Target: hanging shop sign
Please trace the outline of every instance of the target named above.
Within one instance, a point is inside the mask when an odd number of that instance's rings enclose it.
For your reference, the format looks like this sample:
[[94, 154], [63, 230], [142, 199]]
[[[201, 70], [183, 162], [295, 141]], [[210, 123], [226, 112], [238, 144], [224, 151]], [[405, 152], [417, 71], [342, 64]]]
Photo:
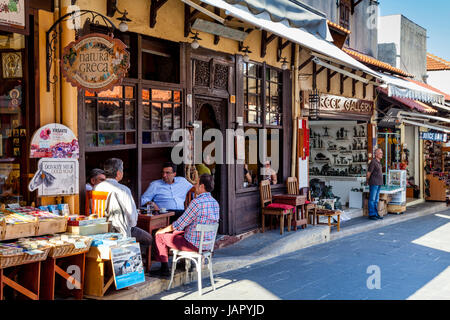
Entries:
[[372, 115], [373, 111], [373, 102], [371, 101], [344, 97], [325, 94], [320, 94], [320, 110], [327, 111], [339, 112], [350, 113], [354, 113], [368, 115]]
[[79, 173], [79, 164], [77, 159], [54, 159], [47, 158], [43, 159], [40, 159], [38, 163], [38, 170], [29, 184], [28, 188], [30, 192], [38, 190], [38, 197], [51, 196], [59, 196], [74, 195], [79, 193], [79, 187], [78, 183]]
[[125, 76], [130, 66], [130, 55], [126, 50], [127, 46], [121, 41], [102, 34], [95, 33], [83, 37], [76, 41], [70, 43], [63, 51], [63, 56], [61, 60], [61, 66], [64, 77], [75, 87], [86, 90], [90, 92], [98, 92], [110, 89], [115, 85], [120, 83]]
[[79, 147], [77, 138], [71, 129], [61, 124], [53, 123], [42, 127], [35, 132], [32, 138], [31, 143], [30, 158], [66, 158], [79, 159]]
[[423, 140], [429, 140], [437, 142], [447, 142], [448, 137], [446, 133], [430, 132], [420, 132], [420, 138]]
[[28, 32], [27, 27], [26, 19], [28, 12], [28, 1], [22, 0], [0, 0], [0, 29], [7, 31], [12, 31], [25, 34]]

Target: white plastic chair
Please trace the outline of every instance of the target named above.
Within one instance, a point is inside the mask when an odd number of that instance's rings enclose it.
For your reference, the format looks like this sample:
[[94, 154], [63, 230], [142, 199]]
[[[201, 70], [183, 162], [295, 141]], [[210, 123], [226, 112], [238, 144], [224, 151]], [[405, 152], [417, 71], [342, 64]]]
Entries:
[[[200, 243], [198, 252], [187, 251], [183, 251], [175, 249], [171, 249], [173, 256], [172, 266], [171, 273], [171, 278], [168, 287], [169, 290], [172, 285], [173, 280], [177, 262], [181, 259], [186, 259], [185, 267], [186, 273], [186, 282], [188, 282], [188, 277], [190, 265], [190, 261], [194, 262], [196, 267], [198, 278], [198, 289], [199, 295], [202, 295], [202, 277], [201, 273], [202, 269], [202, 264], [203, 260], [208, 260], [208, 267], [210, 275], [210, 279], [213, 290], [215, 291], [215, 287], [214, 283], [212, 267], [212, 254], [214, 249], [214, 245], [216, 237], [219, 224], [218, 223], [214, 224], [200, 224], [196, 226], [196, 231], [200, 232]], [[205, 241], [205, 232], [214, 232], [214, 237], [209, 241]], [[211, 243], [211, 247], [210, 251], [203, 251], [203, 246], [207, 245]]]

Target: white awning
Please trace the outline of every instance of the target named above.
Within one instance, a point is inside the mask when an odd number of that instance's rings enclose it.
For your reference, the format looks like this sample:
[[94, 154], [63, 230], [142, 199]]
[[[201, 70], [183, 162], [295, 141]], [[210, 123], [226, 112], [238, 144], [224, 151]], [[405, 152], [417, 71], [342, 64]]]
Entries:
[[410, 81], [405, 80], [398, 77], [393, 76], [381, 73], [378, 73], [379, 77], [387, 84], [388, 88], [388, 97], [394, 96], [402, 98], [408, 98], [414, 100], [418, 100], [427, 103], [435, 103], [444, 104], [445, 100], [443, 95], [441, 95], [436, 92], [423, 87], [416, 84]]
[[256, 16], [249, 11], [247, 7], [238, 4], [232, 5], [222, 0], [201, 0], [201, 1], [218, 8], [224, 9], [227, 14], [250, 24], [275, 34], [283, 38], [291, 41], [309, 49], [315, 52], [320, 53], [333, 58], [341, 64], [354, 69], [359, 70], [371, 75], [376, 78], [380, 78], [379, 74], [353, 58], [340, 49], [332, 43], [322, 39], [302, 29], [290, 27], [288, 22], [285, 20], [278, 22], [274, 22], [267, 11], [262, 12]]
[[403, 123], [426, 128], [446, 133], [450, 133], [450, 127], [446, 127], [436, 124], [428, 122], [431, 120], [437, 120], [435, 121], [450, 123], [450, 119], [428, 115], [420, 113], [412, 112], [405, 111], [397, 108], [391, 108], [380, 122], [380, 125], [386, 127], [390, 127]]

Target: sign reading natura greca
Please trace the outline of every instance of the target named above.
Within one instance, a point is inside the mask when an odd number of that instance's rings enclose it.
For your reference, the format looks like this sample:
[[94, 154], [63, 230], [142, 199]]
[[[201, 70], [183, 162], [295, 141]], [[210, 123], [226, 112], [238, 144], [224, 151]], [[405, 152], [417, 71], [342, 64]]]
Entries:
[[102, 34], [90, 34], [71, 43], [64, 49], [61, 64], [63, 74], [72, 85], [91, 92], [97, 92], [107, 90], [120, 83], [128, 70], [130, 65], [130, 56], [126, 49], [126, 45], [121, 41]]
[[344, 112], [363, 114], [371, 115], [373, 111], [373, 102], [369, 101], [352, 98], [348, 98], [344, 97], [325, 94], [320, 94], [320, 110]]

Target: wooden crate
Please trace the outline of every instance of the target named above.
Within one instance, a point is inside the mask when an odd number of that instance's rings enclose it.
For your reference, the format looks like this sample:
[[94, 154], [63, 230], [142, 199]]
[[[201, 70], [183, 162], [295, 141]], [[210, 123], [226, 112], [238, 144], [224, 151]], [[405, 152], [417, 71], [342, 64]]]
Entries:
[[56, 218], [47, 220], [43, 220], [39, 221], [37, 230], [35, 235], [38, 236], [52, 234], [66, 232], [67, 226], [67, 219], [63, 217], [59, 218]]
[[89, 235], [100, 234], [109, 232], [110, 226], [111, 223], [101, 223], [99, 224], [95, 224], [83, 226], [68, 226], [67, 228], [67, 232], [72, 234], [79, 235]]
[[90, 257], [86, 257], [86, 268], [84, 282], [84, 294], [88, 296], [103, 297], [108, 289], [114, 284], [114, 279], [111, 260], [96, 259]]
[[38, 226], [37, 222], [33, 222], [17, 224], [8, 224], [3, 220], [0, 224], [0, 240], [6, 240], [17, 239], [23, 237], [28, 237], [36, 235], [36, 230]]

